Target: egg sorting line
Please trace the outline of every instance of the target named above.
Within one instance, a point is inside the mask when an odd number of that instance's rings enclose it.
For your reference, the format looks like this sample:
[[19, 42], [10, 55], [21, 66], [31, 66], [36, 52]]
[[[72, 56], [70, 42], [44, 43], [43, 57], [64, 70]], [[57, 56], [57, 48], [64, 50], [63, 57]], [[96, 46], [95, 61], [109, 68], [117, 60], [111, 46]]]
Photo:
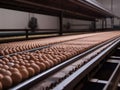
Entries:
[[11, 56], [7, 55], [4, 57], [0, 59], [0, 89], [4, 88], [8, 88], [21, 82], [35, 75], [52, 67], [59, 64], [59, 63], [63, 62], [72, 57], [81, 53], [86, 50], [87, 50], [92, 47], [106, 41], [107, 40], [111, 39], [111, 38], [119, 36], [120, 34], [119, 32], [108, 32], [104, 33], [99, 33], [98, 35], [94, 35], [90, 37], [83, 38], [74, 40], [61, 43], [57, 44], [47, 48], [45, 48], [41, 50], [37, 50], [33, 52], [27, 52]]
[[106, 45], [105, 45], [102, 47], [96, 50], [88, 55], [85, 56], [79, 60], [78, 60], [64, 68], [54, 74], [50, 76], [46, 79], [39, 83], [35, 85], [31, 88], [29, 89], [32, 90], [47, 90], [54, 89], [54, 87], [68, 77], [73, 73], [79, 69], [81, 68], [79, 67], [81, 67], [90, 60], [92, 59], [100, 53], [106, 48], [112, 44], [108, 44]]

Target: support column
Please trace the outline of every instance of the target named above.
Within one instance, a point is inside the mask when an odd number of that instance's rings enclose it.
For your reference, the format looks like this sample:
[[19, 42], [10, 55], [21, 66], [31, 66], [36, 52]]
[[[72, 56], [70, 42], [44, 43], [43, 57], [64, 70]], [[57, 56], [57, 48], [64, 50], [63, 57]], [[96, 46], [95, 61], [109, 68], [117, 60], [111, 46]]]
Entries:
[[26, 29], [26, 39], [28, 39], [28, 29]]
[[102, 30], [104, 30], [104, 19], [102, 19]]
[[111, 26], [113, 30], [114, 22], [114, 18], [111, 18]]
[[93, 22], [92, 20], [91, 27], [92, 25], [91, 29], [94, 33], [96, 30], [96, 20], [94, 20]]
[[105, 18], [105, 29], [107, 29], [107, 18]]
[[60, 27], [59, 31], [59, 35], [62, 35], [63, 33], [63, 12], [61, 12], [59, 18], [59, 26], [60, 24], [59, 28]]
[[95, 32], [96, 30], [96, 19], [93, 23], [94, 29]]

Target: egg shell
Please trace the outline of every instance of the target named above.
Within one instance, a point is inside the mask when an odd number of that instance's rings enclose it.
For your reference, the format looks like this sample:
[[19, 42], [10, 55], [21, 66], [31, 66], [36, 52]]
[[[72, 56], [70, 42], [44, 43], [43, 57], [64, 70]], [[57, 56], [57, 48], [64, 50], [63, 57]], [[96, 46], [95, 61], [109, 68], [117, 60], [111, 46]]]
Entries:
[[21, 76], [20, 72], [13, 72], [11, 76], [12, 79], [14, 84], [16, 84], [22, 81], [22, 74]]
[[36, 63], [41, 69], [41, 71], [44, 71], [46, 69], [46, 65], [44, 63], [40, 62], [36, 62]]
[[50, 69], [51, 64], [47, 61], [42, 62], [44, 63], [48, 70], [49, 67]]
[[3, 90], [3, 86], [1, 80], [0, 83], [0, 90]]
[[19, 64], [15, 64], [14, 66], [15, 68], [19, 68], [21, 66]]
[[25, 66], [28, 67], [30, 66], [30, 63], [26, 63]]
[[1, 55], [3, 55], [4, 57], [5, 54], [3, 50], [1, 50]]
[[21, 73], [22, 77], [23, 80], [29, 77], [29, 73], [27, 69], [23, 68], [25, 69], [19, 69], [20, 73]]
[[10, 61], [9, 60], [8, 58], [3, 58], [3, 59], [6, 63]]
[[11, 73], [14, 72], [18, 72], [20, 71], [16, 68], [14, 68], [10, 67], [9, 70]]
[[7, 65], [3, 65], [3, 68], [7, 70], [8, 68], [9, 70], [9, 66]]
[[0, 82], [2, 80], [3, 76], [4, 75], [0, 73]]
[[52, 59], [52, 61], [53, 61], [55, 65], [59, 63], [58, 62], [56, 59]]
[[50, 67], [54, 66], [54, 62], [51, 60], [46, 60], [50, 63]]
[[12, 86], [13, 82], [12, 83], [12, 78], [10, 76], [6, 75], [5, 75], [1, 81], [3, 86], [3, 88], [7, 88], [11, 86]]
[[35, 71], [35, 73], [39, 73], [40, 72], [40, 68], [37, 64], [33, 63], [32, 62], [31, 66]]
[[11, 75], [13, 74], [8, 70], [4, 70], [0, 72], [4, 75], [12, 76]]
[[35, 71], [32, 67], [28, 67], [27, 69], [29, 73], [29, 75], [30, 77], [34, 75], [35, 75]]
[[6, 62], [2, 60], [0, 60], [0, 63], [4, 65], [6, 64]]
[[0, 70], [3, 66], [3, 64], [0, 64]]
[[36, 61], [32, 60], [29, 60], [30, 63], [34, 63]]
[[49, 54], [46, 55], [49, 59], [53, 59], [53, 57]]
[[15, 60], [18, 60], [17, 56], [15, 56], [11, 57]]
[[30, 54], [30, 59], [36, 60], [34, 59], [36, 59], [34, 55]]

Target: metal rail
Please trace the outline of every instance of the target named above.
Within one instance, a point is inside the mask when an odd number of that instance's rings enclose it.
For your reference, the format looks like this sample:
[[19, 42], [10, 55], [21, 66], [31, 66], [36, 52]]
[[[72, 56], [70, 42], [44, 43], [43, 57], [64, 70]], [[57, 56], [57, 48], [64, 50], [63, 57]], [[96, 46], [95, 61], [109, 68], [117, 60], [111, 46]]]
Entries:
[[25, 81], [12, 88], [9, 89], [12, 90], [22, 90], [27, 88], [31, 86], [31, 85], [35, 85], [36, 83], [41, 81], [42, 80], [46, 78], [50, 75], [51, 75], [57, 71], [63, 68], [72, 63], [76, 61], [80, 58], [86, 55], [87, 54], [88, 54], [97, 49], [109, 43], [114, 40], [114, 44], [117, 43], [115, 41], [117, 41], [118, 43], [117, 39], [118, 41], [118, 37], [116, 40], [116, 36], [115, 38], [113, 38], [105, 42], [98, 45], [97, 46], [90, 49], [89, 50], [82, 53], [68, 60], [67, 60], [64, 62], [58, 65], [57, 65], [50, 69], [45, 71], [46, 72], [43, 72]]
[[[118, 82], [119, 82], [120, 76], [119, 78], [120, 74], [120, 63], [119, 63], [111, 76], [108, 82], [105, 86], [103, 90], [115, 90], [116, 87]], [[114, 82], [115, 82], [115, 83], [114, 84]]]

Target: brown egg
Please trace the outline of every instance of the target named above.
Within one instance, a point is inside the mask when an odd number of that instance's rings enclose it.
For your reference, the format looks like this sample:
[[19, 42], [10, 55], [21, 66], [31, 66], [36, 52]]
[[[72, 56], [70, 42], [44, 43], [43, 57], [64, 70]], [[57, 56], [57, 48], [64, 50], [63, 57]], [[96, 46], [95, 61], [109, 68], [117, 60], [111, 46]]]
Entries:
[[27, 68], [23, 65], [22, 65], [17, 69], [25, 69]]
[[3, 86], [0, 80], [0, 90], [3, 90]]
[[10, 49], [9, 50], [9, 54], [12, 53], [14, 52]]
[[10, 56], [8, 57], [9, 61], [14, 59]]
[[22, 59], [22, 56], [18, 54], [17, 57], [18, 59]]
[[19, 59], [15, 56], [11, 57], [14, 59], [12, 60], [17, 60]]
[[3, 68], [7, 70], [8, 68], [9, 70], [9, 66], [7, 65], [3, 65]]
[[15, 72], [19, 72], [18, 68], [15, 68], [11, 67], [8, 69], [11, 73]]
[[34, 63], [36, 61], [32, 60], [29, 60], [30, 63]]
[[39, 58], [40, 63], [41, 62], [46, 61], [42, 58]]
[[51, 64], [47, 61], [42, 62], [46, 65], [47, 69], [50, 68]]
[[16, 47], [17, 52], [21, 51], [20, 50], [19, 47]]
[[53, 64], [58, 64], [58, 61], [56, 59], [52, 59], [52, 61], [55, 63]]
[[0, 73], [0, 82], [2, 80], [3, 76], [4, 75]]
[[31, 66], [35, 71], [35, 73], [39, 73], [40, 72], [40, 68], [37, 64], [33, 63], [32, 62]]
[[15, 48], [12, 49], [12, 50], [14, 53], [17, 52]]
[[0, 68], [0, 73], [3, 74], [4, 74], [4, 73], [6, 70], [2, 68], [1, 70]]
[[10, 61], [9, 60], [8, 58], [3, 58], [3, 59], [6, 63]]
[[27, 69], [25, 68], [23, 69], [19, 69], [20, 72], [22, 76], [22, 79], [25, 79], [29, 77], [29, 73]]
[[3, 66], [3, 64], [0, 64], [1, 69]]
[[63, 60], [64, 56], [62, 55], [59, 56], [59, 57], [62, 62], [64, 59]]
[[45, 61], [46, 60], [48, 59], [46, 55], [42, 55], [42, 57]]
[[6, 75], [5, 75], [1, 81], [3, 86], [3, 88], [7, 88], [11, 86], [12, 86], [12, 82], [13, 84], [12, 79], [10, 76]]
[[54, 66], [54, 62], [51, 60], [47, 60], [50, 64], [51, 66], [49, 67]]
[[5, 54], [3, 50], [1, 50], [1, 55], [3, 55], [4, 57]]
[[49, 59], [53, 59], [53, 57], [49, 54], [46, 55]]
[[21, 60], [20, 65], [25, 65], [25, 62], [22, 62]]
[[34, 59], [36, 59], [34, 55], [32, 54], [30, 54], [30, 59], [36, 60]]
[[46, 69], [46, 65], [44, 63], [40, 62], [36, 62], [36, 64], [41, 68], [41, 72], [42, 71]]
[[66, 60], [67, 58], [65, 54], [63, 52], [61, 56], [63, 56], [63, 59]]
[[0, 59], [0, 63], [5, 65], [7, 63], [5, 61], [1, 60]]
[[35, 75], [35, 71], [32, 67], [28, 67], [27, 69], [29, 73], [29, 76], [31, 76]]
[[30, 63], [26, 63], [25, 66], [28, 67], [30, 66]]
[[16, 84], [22, 81], [22, 74], [21, 76], [20, 72], [15, 71], [17, 72], [12, 72], [11, 78], [12, 78], [14, 84]]
[[28, 60], [24, 60], [25, 64], [26, 63], [30, 62]]
[[1, 69], [0, 73], [1, 72], [4, 76], [5, 75], [11, 76], [12, 74], [9, 70]]
[[26, 59], [29, 60], [30, 58], [30, 56], [26, 55]]
[[19, 64], [15, 64], [14, 66], [15, 68], [19, 68], [21, 66]]
[[58, 62], [59, 64], [62, 60], [58, 57], [56, 57], [56, 59]]
[[17, 64], [21, 63], [17, 60], [14, 62]]

